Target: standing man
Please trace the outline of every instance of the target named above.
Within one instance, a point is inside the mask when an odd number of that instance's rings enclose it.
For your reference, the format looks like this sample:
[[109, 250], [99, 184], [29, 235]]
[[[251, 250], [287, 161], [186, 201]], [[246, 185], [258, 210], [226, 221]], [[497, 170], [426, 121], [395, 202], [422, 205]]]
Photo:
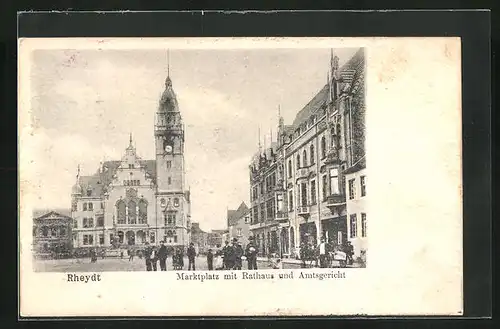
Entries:
[[257, 264], [256, 260], [257, 256], [257, 248], [254, 242], [254, 236], [250, 236], [249, 239], [249, 243], [247, 244], [245, 253], [247, 258], [248, 264], [248, 270], [257, 270]]
[[166, 271], [166, 265], [167, 255], [168, 257], [167, 249], [164, 243], [164, 241], [161, 241], [161, 245], [158, 251], [158, 257], [161, 271]]
[[221, 251], [223, 258], [223, 269], [229, 269], [228, 264], [230, 256], [229, 256], [231, 252], [230, 251], [229, 241], [225, 241], [225, 245], [222, 249]]
[[354, 248], [351, 243], [351, 241], [347, 241], [347, 245], [345, 253], [346, 253], [347, 258], [347, 262], [350, 266], [351, 265], [353, 264], [353, 260]]
[[189, 247], [187, 250], [188, 262], [189, 260], [188, 266], [188, 270], [191, 270], [191, 266], [193, 271], [195, 271], [195, 263], [196, 251], [194, 247], [194, 243], [191, 242]]
[[213, 258], [214, 256], [212, 252], [212, 249], [209, 249], [207, 255], [207, 261], [208, 269], [209, 271], [213, 270]]
[[146, 246], [144, 252], [146, 266], [146, 270], [148, 271], [152, 271], [152, 265], [151, 261], [152, 251], [153, 251], [148, 242], [146, 242], [145, 245]]
[[321, 241], [319, 245], [318, 246], [318, 252], [319, 256], [320, 268], [326, 268], [327, 266], [327, 251], [325, 239], [322, 237], [320, 241]]
[[241, 270], [242, 268], [242, 258], [244, 255], [244, 251], [242, 247], [241, 242], [238, 242], [235, 247], [235, 269], [237, 270]]
[[150, 259], [153, 271], [157, 271], [158, 253], [158, 248], [155, 246], [153, 246]]

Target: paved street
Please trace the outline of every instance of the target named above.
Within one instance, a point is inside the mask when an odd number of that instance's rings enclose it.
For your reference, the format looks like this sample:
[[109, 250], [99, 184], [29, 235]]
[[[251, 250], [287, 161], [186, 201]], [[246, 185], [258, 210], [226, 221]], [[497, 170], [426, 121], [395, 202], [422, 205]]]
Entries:
[[[145, 260], [136, 257], [130, 262], [126, 256], [123, 259], [115, 258], [98, 259], [96, 263], [91, 263], [89, 258], [73, 259], [45, 260], [34, 260], [34, 270], [38, 272], [95, 272], [118, 271], [146, 271]], [[207, 258], [201, 256], [196, 258], [196, 270], [208, 270], [206, 259]], [[269, 269], [269, 262], [258, 261], [258, 269]], [[284, 268], [300, 268], [300, 265], [294, 264], [285, 264]], [[167, 262], [167, 270], [171, 270], [173, 269], [171, 256]], [[184, 270], [187, 270], [188, 263], [187, 256], [184, 261]], [[243, 261], [243, 269], [247, 269], [247, 263]], [[158, 270], [160, 270], [159, 263], [158, 264]]]

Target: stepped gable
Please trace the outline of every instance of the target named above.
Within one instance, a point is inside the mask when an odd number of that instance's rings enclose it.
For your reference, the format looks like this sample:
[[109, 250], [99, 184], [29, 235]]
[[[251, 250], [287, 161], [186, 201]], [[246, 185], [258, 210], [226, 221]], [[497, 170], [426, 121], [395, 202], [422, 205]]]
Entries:
[[[121, 161], [105, 161], [103, 164], [103, 169], [101, 173], [98, 169], [93, 175], [80, 177], [80, 184], [84, 196], [88, 196], [89, 186], [91, 192], [90, 197], [99, 197], [103, 196], [106, 190], [106, 187], [110, 184], [113, 179], [113, 177], [121, 163]], [[156, 160], [139, 160], [140, 165], [146, 172], [149, 178], [156, 180]]]

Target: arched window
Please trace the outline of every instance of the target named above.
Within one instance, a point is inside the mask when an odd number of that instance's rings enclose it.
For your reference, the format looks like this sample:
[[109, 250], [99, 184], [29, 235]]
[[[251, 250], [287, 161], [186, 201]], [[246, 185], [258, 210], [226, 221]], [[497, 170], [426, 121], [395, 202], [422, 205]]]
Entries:
[[296, 165], [298, 170], [301, 166], [300, 163], [300, 154], [297, 154], [296, 161]]
[[295, 238], [294, 229], [293, 227], [290, 227], [290, 242], [291, 248], [294, 248], [295, 247], [295, 243], [294, 238]]
[[117, 206], [117, 223], [120, 224], [125, 224], [126, 222], [126, 206], [124, 201], [123, 200], [119, 200], [117, 203], [116, 208]]
[[291, 178], [292, 176], [292, 162], [291, 158], [288, 162], [288, 177]]
[[307, 152], [304, 148], [303, 153], [303, 158], [302, 162], [304, 167], [307, 167], [307, 163], [308, 161], [307, 156]]
[[314, 146], [315, 145], [311, 144], [310, 149], [310, 163], [311, 165], [315, 164], [315, 151]]
[[147, 222], [147, 207], [148, 205], [146, 200], [142, 199], [139, 202], [139, 223], [142, 224], [146, 224]]
[[135, 203], [132, 199], [128, 204], [128, 218], [129, 224], [136, 224], [137, 222], [137, 216], [136, 201]]
[[174, 198], [174, 207], [178, 207], [179, 205], [179, 198]]
[[123, 244], [124, 240], [124, 232], [122, 231], [118, 231], [118, 242], [121, 244]]
[[326, 141], [324, 135], [321, 139], [321, 156], [322, 158], [326, 157]]
[[89, 211], [93, 211], [93, 204], [94, 203], [90, 202], [88, 204], [88, 209]]

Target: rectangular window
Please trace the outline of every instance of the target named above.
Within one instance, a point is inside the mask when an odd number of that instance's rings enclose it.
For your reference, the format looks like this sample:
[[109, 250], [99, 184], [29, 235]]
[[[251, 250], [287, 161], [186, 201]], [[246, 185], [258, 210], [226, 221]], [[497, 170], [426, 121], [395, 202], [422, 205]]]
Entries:
[[104, 202], [101, 202], [100, 205], [101, 209], [104, 209]]
[[357, 215], [355, 214], [351, 214], [350, 217], [350, 238], [354, 238], [357, 237]]
[[337, 243], [338, 245], [342, 245], [343, 243], [343, 236], [341, 231], [338, 231], [337, 234]]
[[103, 227], [104, 225], [104, 217], [98, 217], [97, 220], [97, 227]]
[[93, 218], [88, 218], [88, 224], [90, 228], [94, 227], [94, 223]]
[[104, 234], [99, 234], [99, 243], [100, 245], [104, 245]]
[[361, 226], [362, 232], [361, 231], [362, 237], [366, 237], [367, 236], [366, 233], [367, 235], [366, 226], [366, 213], [361, 213], [361, 220], [362, 228]]
[[331, 169], [330, 170], [330, 194], [332, 195], [336, 195], [340, 194], [339, 186], [338, 173], [338, 168], [333, 168]]
[[349, 199], [351, 199], [351, 200], [355, 198], [355, 179], [351, 179], [348, 181], [349, 187]]
[[77, 203], [75, 202], [73, 203], [72, 204], [72, 210], [73, 212], [77, 211]]
[[173, 239], [175, 244], [176, 242], [177, 244], [177, 235], [174, 235]]
[[278, 194], [277, 197], [277, 209], [275, 209], [279, 212], [282, 212], [284, 210], [283, 207], [283, 196], [282, 194]]
[[291, 158], [288, 162], [288, 178], [292, 178], [292, 161]]
[[322, 194], [323, 200], [327, 200], [326, 199], [328, 195], [328, 180], [327, 175], [323, 175], [322, 180], [323, 180], [322, 185]]
[[168, 185], [172, 184], [171, 183], [171, 177], [168, 177]]
[[93, 245], [94, 241], [93, 243], [93, 235], [89, 235], [85, 234], [87, 235], [83, 235], [83, 245]]
[[366, 176], [361, 176], [360, 179], [361, 191], [361, 195], [362, 197], [366, 196]]
[[150, 234], [150, 243], [155, 243], [155, 234], [156, 233], [152, 232]]
[[237, 236], [240, 237], [242, 236], [242, 228], [238, 228], [237, 231]]
[[83, 211], [87, 211], [87, 203], [83, 203]]
[[301, 205], [303, 206], [307, 206], [308, 202], [307, 189], [307, 184], [305, 183], [301, 183]]
[[88, 204], [88, 209], [89, 211], [93, 211], [93, 204], [94, 203], [90, 202]]
[[130, 164], [128, 165], [129, 169], [134, 169], [134, 164]]
[[172, 165], [171, 161], [167, 161], [166, 164], [167, 168], [170, 169], [171, 167], [171, 163]]
[[316, 185], [315, 180], [312, 180], [311, 183], [311, 204], [314, 205], [317, 203], [316, 196]]
[[114, 241], [114, 234], [110, 234], [110, 236], [109, 234], [110, 240], [111, 245]]

